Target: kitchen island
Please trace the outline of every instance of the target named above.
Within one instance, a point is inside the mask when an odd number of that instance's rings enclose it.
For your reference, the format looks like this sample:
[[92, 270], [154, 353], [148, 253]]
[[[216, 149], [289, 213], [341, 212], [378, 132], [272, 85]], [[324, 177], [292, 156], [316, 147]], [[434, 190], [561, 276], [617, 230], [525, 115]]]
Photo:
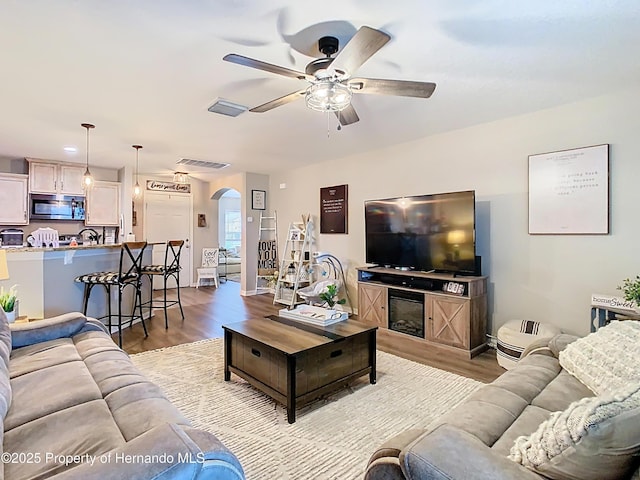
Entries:
[[[7, 248], [7, 260], [10, 278], [0, 283], [5, 289], [18, 284], [19, 314], [36, 319], [49, 317], [72, 311], [82, 311], [84, 284], [73, 281], [77, 276], [88, 273], [106, 271], [118, 271], [121, 244], [99, 244], [95, 245], [64, 246], [53, 248]], [[94, 317], [104, 316], [107, 312], [106, 294], [104, 288], [98, 287], [93, 290], [89, 301], [87, 315]], [[125, 291], [126, 300], [123, 304], [123, 312], [130, 312], [133, 304], [133, 289], [128, 287]], [[117, 289], [112, 289], [112, 300], [113, 312], [117, 312]], [[143, 301], [149, 297], [150, 293], [148, 282], [143, 281]], [[147, 248], [144, 255], [144, 263], [151, 263], [151, 248]]]

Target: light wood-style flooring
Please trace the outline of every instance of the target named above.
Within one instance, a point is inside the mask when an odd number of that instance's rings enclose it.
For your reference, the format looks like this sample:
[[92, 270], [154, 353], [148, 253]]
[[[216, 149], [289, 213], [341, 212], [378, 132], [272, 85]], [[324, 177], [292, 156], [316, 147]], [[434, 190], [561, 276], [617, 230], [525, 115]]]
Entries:
[[[272, 304], [273, 295], [267, 294], [244, 297], [240, 295], [240, 283], [228, 281], [218, 287], [182, 288], [181, 295], [185, 321], [181, 319], [178, 306], [169, 308], [169, 329], [164, 328], [164, 314], [162, 309], [155, 309], [155, 316], [146, 322], [149, 334], [145, 339], [141, 324], [137, 324], [123, 330], [123, 349], [131, 354], [205, 339], [223, 337], [222, 325], [252, 318], [276, 314], [281, 307]], [[490, 350], [470, 360], [437, 352], [417, 352], [407, 348], [402, 352], [394, 351], [385, 339], [383, 335], [379, 335], [378, 348], [404, 357], [425, 364], [484, 382], [490, 382], [505, 372], [497, 363], [494, 350]]]

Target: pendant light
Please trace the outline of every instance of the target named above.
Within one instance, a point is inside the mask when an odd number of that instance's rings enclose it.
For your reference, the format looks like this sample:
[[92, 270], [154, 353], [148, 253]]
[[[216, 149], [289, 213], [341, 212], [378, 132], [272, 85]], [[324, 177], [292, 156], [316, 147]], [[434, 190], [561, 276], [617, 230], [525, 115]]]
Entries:
[[136, 199], [140, 198], [142, 194], [142, 190], [140, 186], [138, 181], [139, 163], [139, 158], [138, 160], [139, 153], [139, 149], [143, 148], [143, 146], [139, 145], [132, 145], [132, 147], [136, 149], [136, 159], [135, 180], [135, 184], [133, 189], [133, 193], [132, 195], [134, 199]]
[[188, 173], [186, 172], [174, 172], [173, 181], [178, 184], [187, 184], [188, 182]]
[[81, 126], [86, 129], [87, 133], [86, 148], [86, 168], [85, 172], [83, 176], [83, 188], [86, 190], [91, 188], [94, 184], [94, 180], [90, 172], [89, 167], [89, 130], [95, 128], [95, 125], [87, 123], [82, 123]]

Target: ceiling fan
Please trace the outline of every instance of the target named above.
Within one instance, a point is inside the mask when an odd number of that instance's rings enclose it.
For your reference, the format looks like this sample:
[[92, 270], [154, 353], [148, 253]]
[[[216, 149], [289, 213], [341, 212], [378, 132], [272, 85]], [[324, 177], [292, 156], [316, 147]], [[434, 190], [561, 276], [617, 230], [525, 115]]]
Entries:
[[429, 98], [435, 90], [435, 83], [412, 81], [352, 77], [357, 69], [362, 65], [390, 40], [390, 36], [383, 32], [363, 25], [336, 56], [332, 57], [338, 51], [339, 43], [337, 38], [330, 36], [321, 37], [318, 43], [319, 49], [325, 56], [314, 60], [307, 65], [304, 72], [298, 71], [235, 54], [227, 54], [222, 60], [309, 82], [307, 87], [250, 109], [251, 112], [262, 113], [304, 97], [307, 106], [312, 109], [318, 111], [335, 113], [341, 125], [350, 125], [360, 120], [351, 102], [352, 94], [357, 93]]

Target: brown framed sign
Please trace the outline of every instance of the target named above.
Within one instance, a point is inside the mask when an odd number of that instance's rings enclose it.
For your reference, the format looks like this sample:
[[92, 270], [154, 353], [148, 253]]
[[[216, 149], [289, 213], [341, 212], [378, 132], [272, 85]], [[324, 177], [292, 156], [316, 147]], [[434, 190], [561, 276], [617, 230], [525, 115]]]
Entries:
[[348, 185], [338, 185], [340, 186], [325, 187], [320, 189], [320, 234], [344, 234], [348, 233]]

